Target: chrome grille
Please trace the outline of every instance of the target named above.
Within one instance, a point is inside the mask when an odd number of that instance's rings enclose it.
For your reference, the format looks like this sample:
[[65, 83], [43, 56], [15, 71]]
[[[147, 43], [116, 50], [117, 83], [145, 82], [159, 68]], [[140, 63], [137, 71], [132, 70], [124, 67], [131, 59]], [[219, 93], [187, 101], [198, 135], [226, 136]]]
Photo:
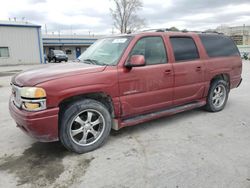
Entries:
[[22, 103], [21, 100], [21, 95], [20, 90], [21, 88], [17, 86], [16, 87], [13, 83], [12, 86], [12, 99], [15, 105], [19, 108], [20, 108]]

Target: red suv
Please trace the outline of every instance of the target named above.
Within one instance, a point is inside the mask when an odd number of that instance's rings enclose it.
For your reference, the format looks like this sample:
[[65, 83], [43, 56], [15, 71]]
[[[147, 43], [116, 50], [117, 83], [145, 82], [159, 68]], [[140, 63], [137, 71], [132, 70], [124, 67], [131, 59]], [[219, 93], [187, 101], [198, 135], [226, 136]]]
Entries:
[[9, 104], [10, 113], [20, 128], [25, 132], [43, 142], [55, 141], [59, 139], [66, 148], [77, 153], [83, 153], [96, 149], [104, 143], [110, 132], [111, 128], [117, 130], [123, 127], [138, 124], [150, 120], [203, 106], [209, 111], [214, 112], [220, 111], [225, 107], [230, 89], [238, 87], [241, 83], [242, 63], [238, 49], [230, 38], [219, 34], [168, 32], [144, 32], [135, 34], [107, 37], [97, 41], [78, 58], [78, 62], [56, 65], [51, 65], [38, 69], [34, 69], [18, 74], [12, 78], [12, 93]]

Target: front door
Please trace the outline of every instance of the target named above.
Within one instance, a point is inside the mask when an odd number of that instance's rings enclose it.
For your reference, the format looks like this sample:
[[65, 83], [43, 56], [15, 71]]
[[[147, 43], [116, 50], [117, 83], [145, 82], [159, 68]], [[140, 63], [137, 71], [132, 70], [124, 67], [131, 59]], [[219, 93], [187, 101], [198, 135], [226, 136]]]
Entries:
[[76, 47], [76, 58], [78, 58], [81, 54], [81, 48], [80, 47]]
[[170, 37], [170, 41], [172, 45], [173, 53], [174, 53], [175, 61], [173, 64], [175, 78], [174, 76], [174, 92], [173, 101], [174, 105], [179, 105], [191, 102], [202, 98], [205, 88], [204, 77], [204, 73], [205, 67], [204, 63], [200, 58], [199, 52], [196, 46], [194, 39], [190, 37]]
[[172, 105], [173, 89], [173, 71], [172, 64], [168, 63], [165, 46], [163, 40], [160, 36], [153, 36], [151, 37], [144, 37], [138, 40], [130, 53], [129, 58], [133, 55], [144, 55], [146, 63], [146, 65], [142, 67], [133, 67], [132, 69], [128, 69], [124, 67], [120, 69], [118, 73], [119, 79], [120, 100], [122, 105], [122, 117], [125, 118], [141, 114], [150, 112], [155, 110], [164, 108]]

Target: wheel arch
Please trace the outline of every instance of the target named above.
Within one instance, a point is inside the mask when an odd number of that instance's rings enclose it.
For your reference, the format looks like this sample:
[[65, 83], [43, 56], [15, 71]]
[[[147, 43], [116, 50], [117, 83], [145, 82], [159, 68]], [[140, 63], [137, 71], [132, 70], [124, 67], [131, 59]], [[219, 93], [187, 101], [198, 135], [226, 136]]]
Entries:
[[215, 75], [211, 78], [210, 82], [210, 86], [211, 84], [214, 80], [219, 80], [217, 79], [223, 80], [227, 82], [230, 89], [230, 75], [227, 73], [223, 73]]
[[71, 104], [77, 101], [87, 99], [91, 99], [96, 100], [100, 102], [107, 108], [110, 113], [112, 118], [114, 118], [115, 117], [114, 106], [112, 98], [107, 94], [103, 92], [93, 92], [95, 93], [90, 93], [82, 94], [74, 96], [69, 97], [62, 100], [59, 104], [59, 118], [63, 111], [63, 109], [64, 109], [68, 107]]

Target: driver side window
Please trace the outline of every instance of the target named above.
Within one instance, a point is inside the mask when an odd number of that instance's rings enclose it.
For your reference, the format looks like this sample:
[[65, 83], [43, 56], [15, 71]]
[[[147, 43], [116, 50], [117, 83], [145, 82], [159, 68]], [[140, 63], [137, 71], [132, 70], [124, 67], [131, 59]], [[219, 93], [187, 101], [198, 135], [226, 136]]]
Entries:
[[145, 57], [146, 65], [150, 65], [161, 64], [167, 63], [167, 57], [166, 52], [163, 41], [161, 37], [153, 36], [155, 37], [146, 37], [139, 39], [132, 50], [130, 54], [130, 56], [135, 55], [142, 55]]

